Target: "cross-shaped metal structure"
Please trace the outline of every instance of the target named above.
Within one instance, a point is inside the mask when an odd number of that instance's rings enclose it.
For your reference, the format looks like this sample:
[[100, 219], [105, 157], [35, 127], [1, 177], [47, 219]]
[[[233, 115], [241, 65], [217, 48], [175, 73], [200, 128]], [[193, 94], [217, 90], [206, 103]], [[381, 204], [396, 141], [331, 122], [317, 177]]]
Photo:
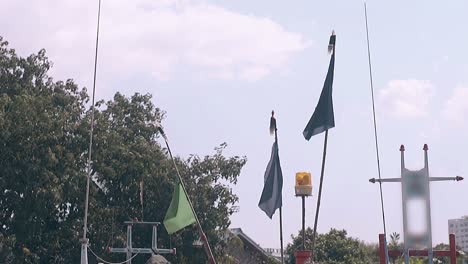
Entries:
[[[176, 249], [161, 249], [157, 247], [157, 227], [161, 224], [158, 222], [151, 222], [129, 221], [124, 222], [127, 226], [127, 237], [126, 248], [110, 248], [110, 252], [115, 253], [126, 253], [126, 259], [128, 264], [131, 264], [131, 259], [133, 254], [176, 254]], [[152, 243], [151, 248], [132, 248], [132, 229], [133, 225], [138, 225], [136, 224], [143, 225], [152, 225]]]
[[[434, 181], [460, 181], [464, 179], [460, 176], [452, 177], [429, 177], [428, 158], [427, 152], [429, 147], [425, 144], [423, 148], [424, 152], [424, 168], [417, 171], [413, 171], [409, 170], [405, 167], [404, 154], [405, 149], [403, 144], [400, 148], [401, 156], [401, 177], [397, 178], [377, 179], [373, 178], [368, 181], [373, 183], [377, 182], [381, 183], [388, 182], [401, 182], [402, 188], [402, 206], [403, 212], [404, 244], [404, 250], [403, 254], [405, 259], [405, 264], [409, 264], [410, 250], [423, 246], [427, 249], [427, 253], [429, 264], [433, 264], [432, 234], [431, 217], [430, 194], [429, 182]], [[423, 200], [426, 214], [425, 221], [425, 229], [421, 232], [412, 232], [408, 227], [408, 210], [407, 206], [409, 201]]]

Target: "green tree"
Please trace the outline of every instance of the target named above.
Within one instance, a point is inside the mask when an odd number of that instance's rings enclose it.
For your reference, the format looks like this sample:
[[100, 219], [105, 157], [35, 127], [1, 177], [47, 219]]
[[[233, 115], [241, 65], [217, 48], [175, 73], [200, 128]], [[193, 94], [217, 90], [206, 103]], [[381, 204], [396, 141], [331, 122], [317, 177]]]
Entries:
[[[449, 257], [437, 257], [434, 263], [441, 264], [449, 264], [450, 262], [450, 261]], [[448, 244], [444, 243], [439, 243], [433, 248], [436, 250], [450, 250], [450, 246]], [[463, 260], [464, 262], [463, 254], [462, 254], [458, 257], [457, 258], [457, 263], [464, 263]], [[461, 248], [457, 247], [457, 251], [461, 251]]]
[[[157, 136], [157, 129], [150, 123], [161, 118], [162, 114], [151, 104], [151, 96], [136, 94], [129, 99], [117, 93], [113, 100], [106, 103], [106, 109], [97, 115], [96, 144], [96, 156], [94, 177], [98, 187], [97, 194], [103, 203], [95, 208], [95, 215], [103, 216], [112, 214], [112, 217], [98, 217], [95, 232], [96, 240], [104, 242], [99, 245], [102, 252], [110, 243], [108, 237], [111, 230], [104, 230], [98, 227], [107, 226], [111, 229], [115, 226], [122, 226], [121, 222], [136, 218], [162, 220], [167, 210], [176, 180], [176, 173], [164, 149], [154, 140]], [[222, 235], [230, 223], [229, 216], [236, 212], [237, 197], [232, 191], [229, 184], [235, 184], [246, 159], [241, 157], [224, 158], [223, 151], [227, 145], [223, 144], [216, 148], [214, 155], [202, 157], [193, 154], [186, 160], [176, 159], [189, 195], [215, 254], [221, 256], [227, 245]], [[191, 263], [195, 260], [202, 262], [205, 258], [204, 251], [192, 246], [193, 242], [199, 238], [195, 228], [187, 228], [169, 237], [164, 231], [160, 232], [161, 242], [167, 247], [171, 246], [179, 249], [177, 258], [167, 257], [178, 263]], [[144, 208], [142, 213], [139, 199], [140, 183], [143, 179], [144, 185]], [[150, 244], [149, 236], [143, 237], [136, 234], [134, 241], [141, 244]], [[122, 229], [115, 238], [122, 246], [125, 234]], [[103, 208], [112, 208], [111, 212]], [[100, 131], [112, 131], [108, 133]]]
[[[20, 58], [0, 36], [0, 148], [0, 191], [0, 222], [0, 256], [9, 256], [13, 263], [69, 263], [78, 261], [80, 252], [78, 240], [82, 233], [86, 163], [88, 147], [90, 113], [86, 89], [79, 89], [72, 80], [55, 82], [47, 75], [51, 65], [43, 50], [26, 58]], [[89, 237], [93, 251], [111, 260], [122, 260], [123, 255], [110, 254], [106, 251], [109, 246], [122, 247], [126, 237], [123, 222], [136, 218], [151, 221], [162, 221], [169, 205], [176, 180], [176, 175], [166, 150], [158, 142], [158, 131], [152, 123], [163, 119], [165, 113], [152, 103], [151, 95], [136, 94], [130, 97], [117, 93], [112, 100], [97, 102], [95, 110], [95, 137], [93, 149], [92, 178], [90, 193]], [[190, 197], [216, 256], [224, 256], [227, 242], [223, 240], [223, 233], [230, 223], [229, 218], [236, 211], [238, 198], [232, 191], [231, 186], [235, 184], [246, 161], [245, 157], [224, 157], [225, 143], [216, 148], [214, 154], [203, 157], [193, 155], [186, 159], [176, 158]], [[203, 263], [206, 259], [203, 250], [192, 246], [193, 241], [199, 238], [196, 228], [188, 227], [170, 237], [160, 226], [159, 247], [177, 247], [177, 256], [172, 257], [173, 263]], [[150, 230], [143, 228], [134, 228], [134, 246], [150, 246]], [[144, 207], [140, 203], [140, 182], [144, 182]], [[139, 255], [133, 263], [144, 263], [147, 257]]]
[[[394, 232], [390, 234], [390, 242], [388, 245], [388, 250], [402, 250], [402, 244], [399, 242], [400, 238], [400, 234], [396, 232]], [[397, 260], [401, 260], [401, 257], [391, 257], [391, 256], [389, 257], [392, 264], [396, 264], [397, 262]]]
[[[155, 120], [160, 121], [164, 114], [152, 104], [150, 95], [136, 94], [130, 98], [117, 93], [111, 101], [98, 103], [103, 110], [96, 114], [96, 141], [93, 178], [96, 185], [95, 196], [99, 198], [92, 210], [94, 222], [90, 227], [92, 237], [98, 250], [104, 253], [106, 248], [113, 244], [123, 246], [125, 234], [122, 223], [135, 218], [157, 221], [163, 219], [170, 202], [177, 177], [171, 161], [168, 158], [166, 151], [157, 143], [158, 133], [156, 127], [152, 124]], [[191, 200], [216, 256], [221, 256], [226, 247], [226, 243], [221, 237], [230, 224], [229, 218], [236, 210], [237, 197], [232, 191], [230, 184], [235, 184], [247, 159], [238, 156], [227, 158], [222, 154], [227, 144], [223, 144], [216, 148], [214, 155], [202, 157], [194, 155], [185, 160], [178, 158], [176, 160]], [[172, 260], [178, 263], [191, 263], [195, 260], [202, 261], [205, 257], [204, 251], [192, 246], [193, 242], [199, 238], [195, 228], [187, 228], [169, 237], [164, 230], [160, 230], [161, 243], [167, 247], [177, 247], [178, 257]], [[149, 235], [142, 236], [135, 232], [135, 244], [151, 244]], [[144, 181], [144, 205], [142, 213], [139, 198], [141, 181]], [[112, 242], [112, 229], [117, 230]]]
[[12, 238], [5, 238], [0, 232], [0, 258], [3, 262], [8, 263], [9, 263], [13, 262], [14, 258], [13, 251], [12, 253], [12, 248], [14, 244], [14, 241], [12, 241]]
[[400, 249], [401, 245], [399, 242], [400, 238], [400, 234], [396, 232], [394, 232], [390, 234], [390, 238], [391, 240], [389, 244], [389, 249], [395, 250]]
[[[318, 234], [315, 247], [315, 259], [318, 263], [337, 264], [365, 264], [372, 263], [372, 259], [376, 259], [368, 254], [369, 250], [367, 249], [365, 244], [357, 239], [353, 238], [347, 236], [347, 232], [343, 230], [332, 229], [328, 233], [322, 234]], [[295, 250], [300, 249], [302, 245], [302, 234], [301, 230], [297, 236], [291, 236], [292, 240], [292, 244], [288, 244], [286, 251], [289, 256], [289, 263], [295, 263], [295, 259], [294, 254]], [[306, 241], [304, 242], [307, 249], [311, 248], [312, 235], [313, 231], [311, 228], [307, 228], [305, 234]]]
[[379, 245], [376, 243], [363, 243], [362, 246], [364, 248], [365, 252], [366, 258], [369, 262], [369, 263], [376, 264], [380, 262], [380, 259], [378, 254], [379, 250]]
[[51, 64], [48, 60], [43, 50], [26, 58], [18, 57], [14, 50], [7, 47], [8, 43], [0, 37], [0, 188], [0, 231], [4, 238], [13, 243], [14, 263], [28, 263], [41, 261], [50, 263], [64, 261], [63, 256], [71, 255], [75, 250], [81, 215], [83, 178], [82, 170], [84, 163], [83, 153], [86, 146], [85, 129], [82, 122], [85, 109], [84, 105], [88, 98], [85, 90], [77, 88], [72, 80], [54, 82], [47, 74]]

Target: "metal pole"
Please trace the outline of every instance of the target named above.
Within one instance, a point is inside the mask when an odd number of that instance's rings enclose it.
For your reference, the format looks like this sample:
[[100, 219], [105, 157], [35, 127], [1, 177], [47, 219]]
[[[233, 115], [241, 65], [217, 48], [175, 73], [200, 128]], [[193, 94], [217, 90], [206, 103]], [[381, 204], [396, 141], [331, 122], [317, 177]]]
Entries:
[[426, 185], [425, 187], [427, 192], [426, 201], [426, 213], [427, 229], [429, 230], [428, 235], [428, 240], [429, 240], [427, 244], [428, 250], [428, 264], [433, 264], [433, 257], [432, 236], [432, 230], [431, 215], [430, 194], [429, 176], [428, 157], [428, 145], [424, 143], [423, 151], [424, 149], [424, 168], [426, 172], [427, 182], [426, 180]]
[[[284, 264], [284, 259], [283, 238], [282, 221], [282, 205], [279, 209], [280, 233], [280, 241], [281, 259], [281, 263]], [[278, 148], [278, 141], [277, 130], [276, 121], [275, 123], [274, 132], [275, 138], [275, 142]], [[272, 117], [273, 119], [274, 112], [273, 110], [272, 113]]]
[[302, 249], [305, 250], [305, 196], [301, 196], [302, 200]]
[[283, 242], [283, 238], [282, 221], [282, 207], [280, 207], [279, 210], [280, 226], [280, 242], [281, 258], [281, 263], [284, 264]]
[[[366, 3], [364, 3], [365, 13], [366, 30], [367, 42], [368, 57], [369, 73], [371, 90], [372, 100], [373, 119], [374, 127], [374, 133], [376, 153], [377, 164], [379, 180], [381, 179], [381, 175], [380, 160], [378, 143], [377, 128], [376, 116], [375, 105], [374, 95], [373, 82], [372, 72], [371, 57], [370, 49], [369, 34], [368, 27], [367, 8]], [[386, 239], [387, 238], [386, 225], [384, 206], [383, 192], [381, 180], [379, 183], [380, 193], [381, 207], [384, 233], [385, 237], [385, 249], [386, 263], [388, 264], [388, 251]]]
[[429, 177], [429, 181], [448, 181], [450, 180], [455, 181], [459, 181], [463, 180], [463, 177], [459, 176], [455, 176], [457, 177]]
[[[328, 134], [328, 130], [325, 131], [324, 145], [322, 162], [321, 173], [319, 188], [319, 192], [318, 196], [317, 205], [314, 224], [314, 228], [312, 236], [312, 249], [311, 247], [312, 253], [312, 258], [316, 257], [315, 256], [315, 251], [314, 253], [315, 248], [315, 244], [318, 220], [319, 213], [320, 207], [322, 190], [324, 173], [326, 156], [327, 148]], [[304, 225], [304, 216], [303, 218], [303, 227]], [[305, 203], [304, 200], [304, 196], [303, 199], [303, 204]], [[305, 209], [303, 205], [303, 207], [303, 212]]]
[[99, 0], [98, 5], [98, 10], [96, 38], [95, 52], [94, 69], [93, 88], [91, 110], [90, 135], [88, 155], [87, 168], [86, 192], [85, 203], [85, 210], [83, 232], [83, 236], [80, 241], [82, 245], [81, 248], [81, 264], [88, 264], [87, 251], [88, 242], [87, 235], [87, 221], [88, 217], [89, 197], [89, 193], [91, 173], [92, 146], [93, 144], [94, 119], [95, 90], [96, 86], [97, 62], [98, 54], [99, 32], [100, 18], [101, 4], [101, 0]]
[[403, 179], [406, 168], [405, 167], [405, 162], [404, 155], [405, 149], [404, 145], [400, 145], [401, 159], [401, 175], [402, 181], [401, 179], [402, 187], [402, 206], [403, 214], [402, 212], [403, 218], [403, 228], [404, 248], [404, 262], [405, 264], [409, 264], [409, 250], [407, 242], [407, 214], [406, 199], [407, 201], [406, 195], [406, 191], [404, 191], [404, 187], [406, 189], [405, 180]]
[[144, 188], [144, 180], [143, 177], [140, 183], [140, 195], [141, 211], [141, 221], [144, 221], [144, 190], [143, 192]]
[[131, 264], [132, 252], [132, 226], [131, 224], [127, 224], [127, 243], [126, 248], [127, 250], [126, 255], [126, 259], [128, 264]]

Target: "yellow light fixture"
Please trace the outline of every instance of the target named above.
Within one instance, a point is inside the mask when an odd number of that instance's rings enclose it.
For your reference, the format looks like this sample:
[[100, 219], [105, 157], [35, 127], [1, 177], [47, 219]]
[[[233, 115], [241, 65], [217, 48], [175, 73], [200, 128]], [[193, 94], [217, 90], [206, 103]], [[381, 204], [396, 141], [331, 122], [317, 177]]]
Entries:
[[298, 172], [296, 173], [295, 182], [295, 190], [296, 196], [310, 196], [312, 193], [312, 182], [311, 173], [307, 172]]

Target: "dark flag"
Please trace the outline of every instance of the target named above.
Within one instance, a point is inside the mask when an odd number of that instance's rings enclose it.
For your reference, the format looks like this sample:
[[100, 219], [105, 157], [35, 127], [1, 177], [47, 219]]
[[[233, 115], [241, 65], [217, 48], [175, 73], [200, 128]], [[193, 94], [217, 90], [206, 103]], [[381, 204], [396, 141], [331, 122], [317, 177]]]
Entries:
[[283, 178], [280, 163], [278, 151], [278, 145], [276, 139], [273, 145], [271, 157], [266, 169], [264, 179], [265, 177], [265, 183], [260, 200], [258, 205], [266, 214], [271, 219], [276, 210], [282, 206], [282, 194]]
[[334, 73], [335, 51], [335, 43], [336, 37], [333, 33], [330, 38], [330, 42], [329, 49], [332, 53], [328, 70], [327, 74], [322, 91], [320, 96], [319, 101], [311, 118], [304, 129], [303, 134], [306, 140], [309, 140], [313, 136], [317, 134], [321, 133], [335, 126], [333, 109], [332, 94], [332, 90]]

